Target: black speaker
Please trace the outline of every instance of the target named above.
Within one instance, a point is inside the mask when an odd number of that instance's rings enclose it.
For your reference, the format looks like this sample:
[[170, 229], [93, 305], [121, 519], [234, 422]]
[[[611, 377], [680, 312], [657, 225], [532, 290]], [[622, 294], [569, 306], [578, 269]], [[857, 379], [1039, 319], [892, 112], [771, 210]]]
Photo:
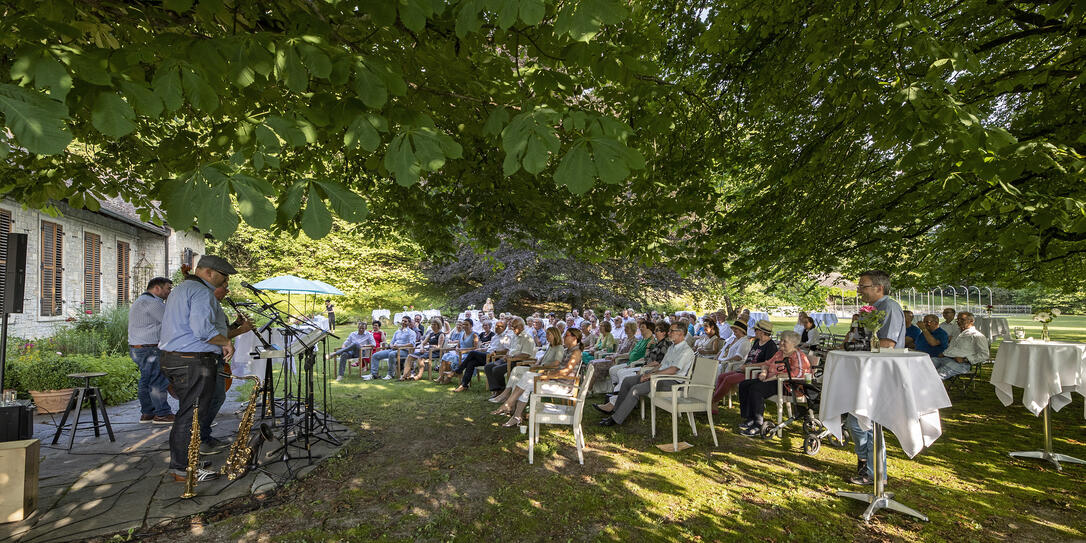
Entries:
[[3, 288], [3, 303], [2, 312], [7, 313], [23, 313], [24, 294], [26, 278], [26, 268], [28, 237], [26, 233], [8, 233], [5, 259], [6, 265]]
[[20, 404], [0, 407], [0, 442], [30, 439], [33, 437], [33, 425], [34, 407], [30, 405]]

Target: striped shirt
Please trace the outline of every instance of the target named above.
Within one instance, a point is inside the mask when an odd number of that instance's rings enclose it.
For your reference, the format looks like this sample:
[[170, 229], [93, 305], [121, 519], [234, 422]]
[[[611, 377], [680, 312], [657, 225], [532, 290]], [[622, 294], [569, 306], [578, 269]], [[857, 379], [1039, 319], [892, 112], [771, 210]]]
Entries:
[[128, 345], [142, 345], [155, 344], [159, 343], [161, 325], [165, 308], [165, 301], [146, 291], [134, 300], [129, 311], [128, 334]]

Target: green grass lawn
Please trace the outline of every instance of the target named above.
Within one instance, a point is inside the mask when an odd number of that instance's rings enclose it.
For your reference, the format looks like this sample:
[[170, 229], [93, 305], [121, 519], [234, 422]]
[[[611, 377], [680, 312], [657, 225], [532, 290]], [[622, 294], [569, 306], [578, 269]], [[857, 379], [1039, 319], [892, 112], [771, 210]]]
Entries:
[[[778, 440], [751, 439], [736, 435], [737, 409], [724, 409], [716, 422], [720, 446], [714, 448], [702, 415], [695, 438], [687, 425], [680, 426], [680, 437], [694, 446], [677, 454], [661, 452], [655, 445], [670, 442], [670, 418], [659, 420], [657, 439], [649, 437], [649, 424], [634, 416], [624, 427], [600, 428], [594, 410], [585, 411], [585, 465], [578, 465], [572, 435], [567, 429], [546, 429], [536, 450], [536, 464], [527, 464], [527, 439], [515, 429], [500, 428], [481, 382], [462, 395], [432, 383], [365, 382], [355, 377], [331, 386], [332, 414], [358, 431], [360, 437], [303, 480], [283, 490], [270, 506], [204, 526], [185, 540], [304, 541], [581, 541], [704, 540], [809, 541], [899, 540], [912, 541], [1041, 541], [1086, 539], [1086, 466], [1068, 465], [1062, 474], [1046, 463], [1008, 457], [1007, 452], [1041, 447], [1041, 422], [1018, 404], [1003, 407], [984, 378], [970, 399], [952, 391], [953, 407], [942, 411], [943, 436], [914, 459], [906, 459], [889, 433], [889, 488], [903, 502], [929, 515], [929, 524], [884, 510], [868, 525], [858, 518], [864, 504], [834, 496], [856, 465], [852, 451], [824, 445], [816, 457], [804, 455], [798, 426]], [[1086, 459], [1083, 397], [1076, 395], [1072, 404], [1053, 416], [1055, 450]], [[1086, 319], [1064, 318], [1052, 330], [1057, 339], [1082, 339], [1085, 330], [1070, 325]]]

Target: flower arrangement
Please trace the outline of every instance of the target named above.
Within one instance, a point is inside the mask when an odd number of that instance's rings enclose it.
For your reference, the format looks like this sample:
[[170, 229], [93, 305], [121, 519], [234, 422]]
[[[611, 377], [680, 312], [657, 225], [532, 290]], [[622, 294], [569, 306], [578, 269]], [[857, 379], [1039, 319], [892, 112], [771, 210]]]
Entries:
[[990, 304], [985, 306], [985, 310], [988, 317], [991, 317], [994, 309], [993, 305]]
[[1048, 328], [1048, 324], [1061, 315], [1061, 310], [1054, 308], [1048, 311], [1041, 311], [1034, 314], [1033, 319], [1034, 321], [1042, 323], [1042, 341], [1050, 341], [1050, 337]]
[[871, 352], [879, 352], [877, 331], [881, 328], [886, 316], [886, 312], [878, 310], [873, 306], [869, 305], [862, 306], [858, 313], [858, 324], [867, 330], [871, 335]]

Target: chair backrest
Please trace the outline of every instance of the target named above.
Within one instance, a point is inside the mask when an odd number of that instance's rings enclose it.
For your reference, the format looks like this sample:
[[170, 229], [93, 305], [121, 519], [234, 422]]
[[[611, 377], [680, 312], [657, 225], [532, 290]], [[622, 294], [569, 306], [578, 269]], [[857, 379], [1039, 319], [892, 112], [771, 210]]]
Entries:
[[574, 409], [573, 426], [580, 425], [582, 419], [583, 411], [589, 391], [589, 385], [592, 381], [592, 377], [595, 370], [595, 365], [591, 364], [587, 364], [587, 370], [585, 375], [581, 380], [578, 390], [577, 399]]
[[711, 396], [713, 392], [712, 388], [715, 384], [719, 367], [716, 358], [696, 357], [694, 363], [691, 375], [691, 384], [709, 385], [710, 388], [694, 388], [689, 391], [688, 397], [703, 400], [708, 400]]

